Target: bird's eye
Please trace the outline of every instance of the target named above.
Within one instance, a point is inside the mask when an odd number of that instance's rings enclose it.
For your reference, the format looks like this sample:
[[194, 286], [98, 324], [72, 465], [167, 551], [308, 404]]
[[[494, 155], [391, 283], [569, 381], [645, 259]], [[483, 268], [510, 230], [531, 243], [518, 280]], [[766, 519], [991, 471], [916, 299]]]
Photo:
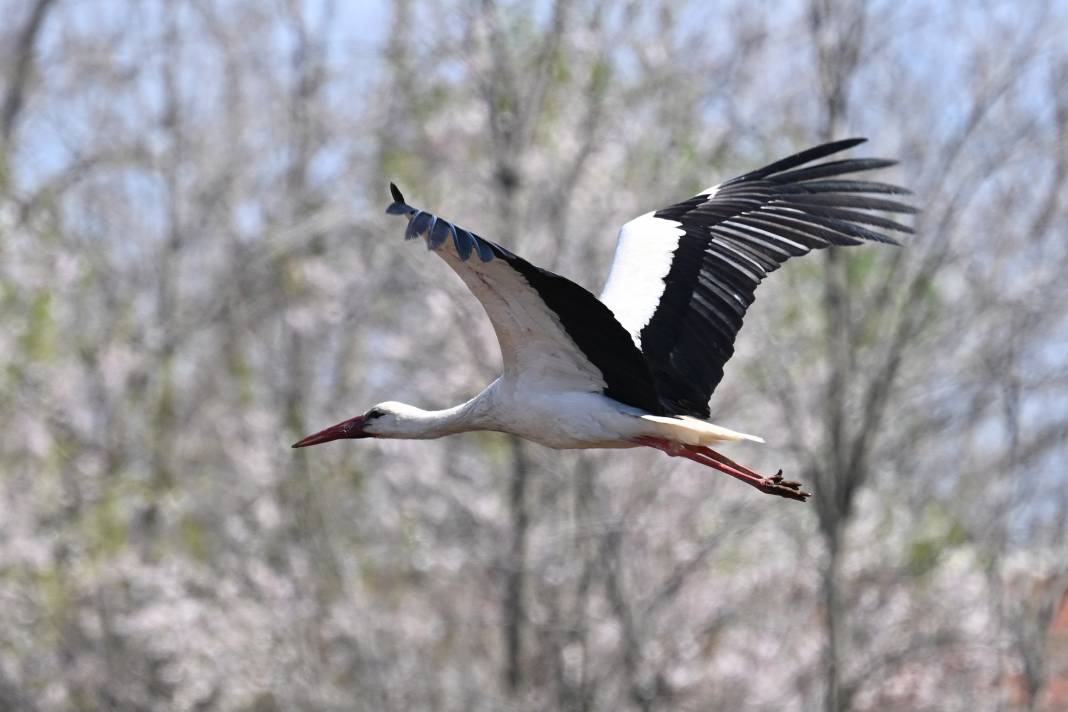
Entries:
[[373, 408], [365, 414], [365, 421], [380, 417], [384, 414], [379, 408]]

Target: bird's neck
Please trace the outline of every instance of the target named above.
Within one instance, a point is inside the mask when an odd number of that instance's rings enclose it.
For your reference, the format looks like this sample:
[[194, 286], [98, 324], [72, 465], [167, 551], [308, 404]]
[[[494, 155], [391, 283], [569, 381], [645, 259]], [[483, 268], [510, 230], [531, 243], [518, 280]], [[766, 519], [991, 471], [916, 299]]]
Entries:
[[476, 398], [454, 407], [442, 410], [424, 410], [413, 406], [406, 415], [404, 433], [394, 436], [409, 439], [431, 439], [469, 431], [487, 429], [488, 424], [485, 405]]

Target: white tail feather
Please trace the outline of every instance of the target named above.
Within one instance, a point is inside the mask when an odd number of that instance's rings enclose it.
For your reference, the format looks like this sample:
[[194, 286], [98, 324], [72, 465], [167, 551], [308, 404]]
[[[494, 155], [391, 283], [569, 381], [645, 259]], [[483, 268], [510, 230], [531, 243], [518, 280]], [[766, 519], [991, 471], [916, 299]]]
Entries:
[[739, 432], [705, 421], [687, 416], [678, 416], [674, 417], [666, 416], [642, 415], [643, 420], [652, 422], [657, 424], [661, 435], [681, 443], [693, 445], [706, 445], [713, 442], [729, 441], [736, 442], [740, 441], [765, 442], [761, 437]]

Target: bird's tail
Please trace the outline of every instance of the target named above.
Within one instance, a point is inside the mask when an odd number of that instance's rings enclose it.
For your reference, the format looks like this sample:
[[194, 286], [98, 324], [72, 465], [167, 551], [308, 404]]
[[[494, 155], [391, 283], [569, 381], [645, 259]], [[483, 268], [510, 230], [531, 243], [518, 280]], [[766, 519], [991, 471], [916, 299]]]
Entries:
[[749, 441], [763, 443], [764, 439], [758, 436], [742, 433], [702, 420], [686, 416], [667, 416], [641, 415], [642, 419], [657, 424], [660, 434], [677, 442], [692, 445], [707, 445], [711, 443], [726, 441], [730, 442]]

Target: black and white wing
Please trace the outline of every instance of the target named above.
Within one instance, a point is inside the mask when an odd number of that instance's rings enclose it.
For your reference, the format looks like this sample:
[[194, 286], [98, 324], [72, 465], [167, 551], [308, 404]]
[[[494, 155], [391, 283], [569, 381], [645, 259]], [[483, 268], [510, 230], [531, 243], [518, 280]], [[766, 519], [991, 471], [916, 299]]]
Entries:
[[393, 201], [386, 212], [406, 216], [409, 222], [405, 235], [406, 239], [424, 238], [429, 249], [435, 252], [455, 271], [482, 304], [494, 328], [502, 352], [504, 379], [545, 391], [566, 390], [601, 392], [615, 400], [655, 414], [663, 414], [647, 363], [626, 330], [616, 321], [608, 307], [580, 285], [532, 264], [500, 246], [426, 212], [408, 206], [399, 190], [391, 184]]
[[722, 377], [724, 366], [733, 353], [733, 342], [759, 282], [791, 257], [833, 245], [854, 245], [869, 241], [898, 244], [877, 229], [911, 232], [910, 228], [871, 212], [915, 213], [911, 206], [876, 196], [909, 192], [892, 185], [840, 178], [846, 174], [894, 165], [894, 161], [879, 159], [846, 159], [805, 166], [809, 163], [860, 144], [866, 139], [848, 139], [814, 147], [713, 187], [688, 200], [646, 214], [627, 223], [620, 232], [613, 265], [601, 297], [634, 340], [648, 362], [662, 407], [670, 413], [709, 417], [708, 400]]

